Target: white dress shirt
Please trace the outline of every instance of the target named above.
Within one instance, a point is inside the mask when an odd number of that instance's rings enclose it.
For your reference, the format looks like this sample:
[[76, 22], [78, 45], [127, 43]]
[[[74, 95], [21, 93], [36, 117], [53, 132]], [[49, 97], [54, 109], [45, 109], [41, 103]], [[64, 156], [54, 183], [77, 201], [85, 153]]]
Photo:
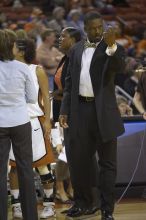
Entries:
[[[86, 48], [85, 48], [82, 55], [81, 68], [80, 80], [79, 91], [79, 95], [87, 97], [94, 97], [93, 89], [91, 79], [89, 69], [90, 71], [90, 66], [92, 58], [96, 48], [90, 47]], [[112, 56], [116, 51], [117, 50], [117, 46], [115, 43], [115, 45], [111, 47], [107, 47], [106, 52], [106, 53], [108, 56]], [[97, 42], [97, 46], [99, 45], [101, 41], [98, 44]]]
[[35, 91], [33, 80], [32, 80], [30, 71], [27, 65], [21, 62], [14, 60], [10, 61], [0, 61], [0, 127], [12, 127], [24, 124], [30, 121], [28, 114], [27, 108], [27, 104], [25, 103], [35, 103], [37, 100], [37, 94]]

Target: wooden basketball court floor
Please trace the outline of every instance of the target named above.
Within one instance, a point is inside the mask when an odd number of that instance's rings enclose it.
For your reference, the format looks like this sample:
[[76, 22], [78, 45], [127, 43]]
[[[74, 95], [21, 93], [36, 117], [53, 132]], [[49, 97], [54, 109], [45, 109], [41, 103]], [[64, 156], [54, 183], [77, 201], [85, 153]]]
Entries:
[[[115, 220], [146, 220], [146, 199], [123, 199], [120, 203], [116, 205], [115, 210], [114, 216]], [[69, 205], [59, 204], [61, 203], [56, 203], [56, 217], [51, 217], [47, 219], [50, 220], [100, 220], [101, 217], [99, 212], [97, 214], [93, 216], [89, 216], [77, 218], [69, 218], [64, 215], [66, 214], [61, 214], [62, 211], [69, 208]], [[12, 215], [11, 207], [9, 207], [9, 215], [8, 220], [13, 220]], [[38, 212], [39, 214], [42, 208], [41, 204], [40, 203], [38, 206]]]

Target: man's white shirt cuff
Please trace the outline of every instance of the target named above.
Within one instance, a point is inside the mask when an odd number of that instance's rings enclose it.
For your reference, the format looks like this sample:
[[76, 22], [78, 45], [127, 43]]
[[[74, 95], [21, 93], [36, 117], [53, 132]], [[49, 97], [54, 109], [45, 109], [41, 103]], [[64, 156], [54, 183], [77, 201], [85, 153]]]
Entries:
[[106, 54], [109, 56], [115, 55], [113, 54], [116, 52], [117, 48], [117, 44], [112, 44], [114, 45], [110, 47], [108, 46], [106, 50]]

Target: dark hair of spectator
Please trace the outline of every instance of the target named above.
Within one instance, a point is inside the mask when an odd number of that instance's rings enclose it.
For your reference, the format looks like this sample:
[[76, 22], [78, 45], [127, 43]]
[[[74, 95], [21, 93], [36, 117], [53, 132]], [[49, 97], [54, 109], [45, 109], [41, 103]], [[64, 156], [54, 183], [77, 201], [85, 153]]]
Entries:
[[42, 41], [45, 41], [47, 37], [51, 35], [53, 33], [54, 33], [56, 32], [52, 29], [46, 29], [46, 30], [42, 32], [41, 37]]
[[67, 31], [70, 37], [74, 38], [75, 40], [75, 42], [77, 42], [81, 40], [81, 34], [80, 30], [73, 27], [68, 27], [63, 30], [66, 31]]
[[13, 31], [6, 29], [4, 30], [0, 30], [0, 60], [3, 61], [13, 60], [14, 59], [13, 50], [14, 43], [16, 40], [16, 35]]
[[16, 45], [19, 50], [23, 52], [24, 52], [24, 59], [26, 63], [30, 64], [34, 61], [36, 54], [36, 45], [34, 41], [35, 40], [29, 39], [19, 39], [16, 41]]
[[100, 14], [99, 13], [95, 11], [90, 11], [92, 12], [87, 12], [89, 13], [85, 14], [84, 21], [84, 25], [86, 25], [91, 21], [95, 19], [101, 19], [102, 18]]

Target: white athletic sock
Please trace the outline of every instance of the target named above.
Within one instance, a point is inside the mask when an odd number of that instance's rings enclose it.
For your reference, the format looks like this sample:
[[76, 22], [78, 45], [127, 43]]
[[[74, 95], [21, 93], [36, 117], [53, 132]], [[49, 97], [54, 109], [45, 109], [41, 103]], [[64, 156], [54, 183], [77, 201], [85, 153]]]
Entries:
[[11, 195], [15, 198], [13, 199], [18, 199], [19, 195], [19, 189], [14, 189], [16, 190], [11, 190]]
[[40, 176], [41, 175], [45, 175], [50, 173], [50, 171], [49, 171], [47, 166], [41, 166], [39, 167], [38, 168]]
[[53, 189], [44, 189], [45, 196], [48, 198], [50, 198], [50, 197], [53, 193]]

